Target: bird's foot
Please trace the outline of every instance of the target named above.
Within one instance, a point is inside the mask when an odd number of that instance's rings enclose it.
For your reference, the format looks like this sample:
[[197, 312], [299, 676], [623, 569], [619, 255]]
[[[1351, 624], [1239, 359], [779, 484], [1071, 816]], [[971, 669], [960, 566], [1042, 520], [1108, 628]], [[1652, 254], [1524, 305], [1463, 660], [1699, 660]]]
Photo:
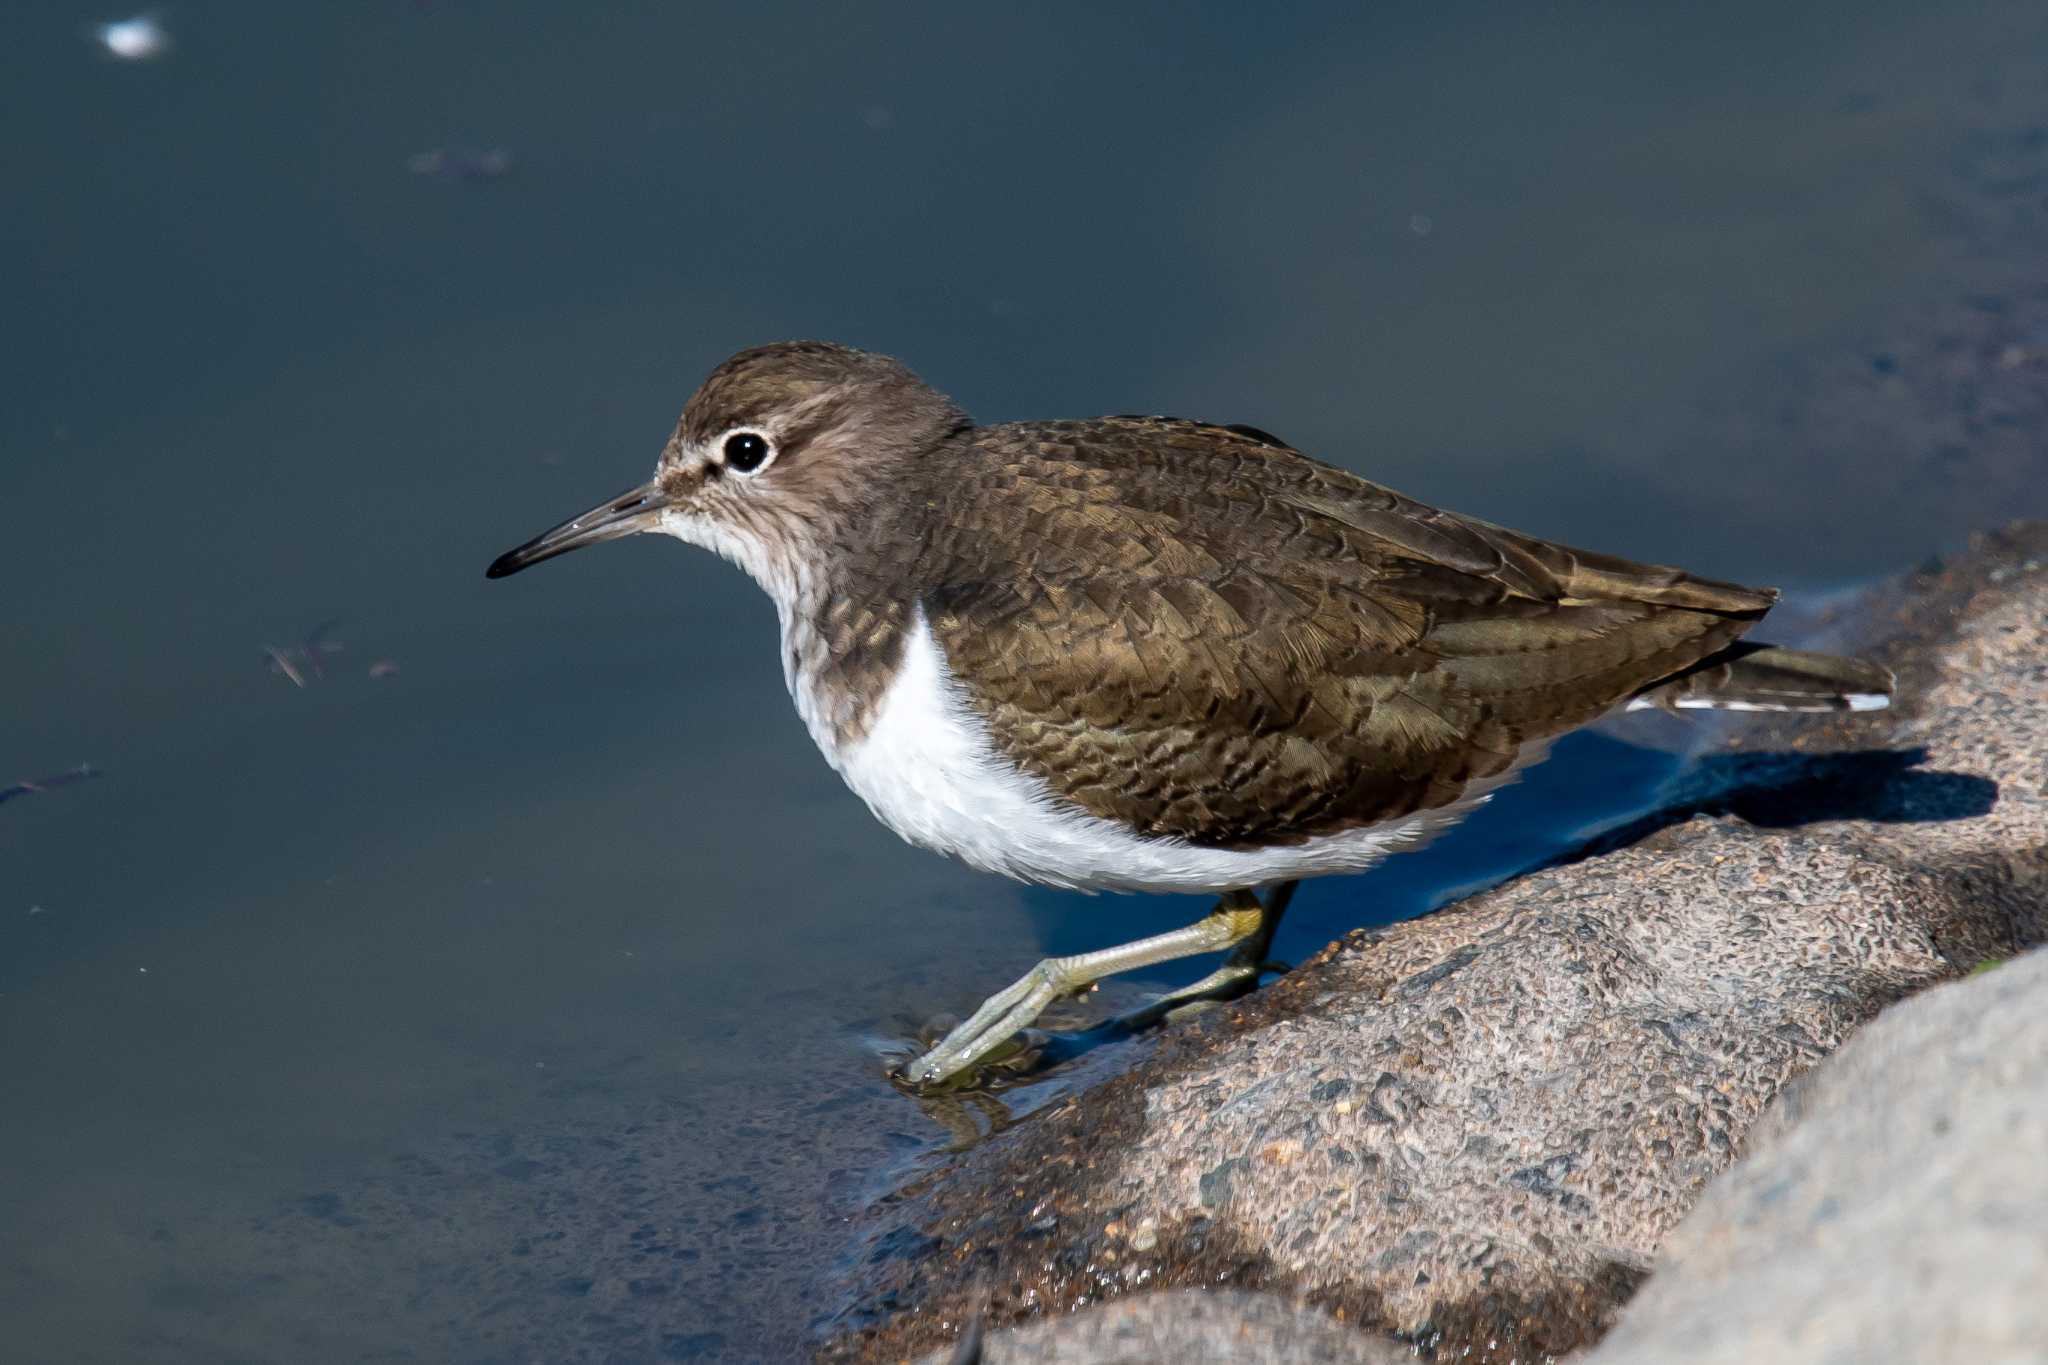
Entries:
[[950, 1031], [937, 1045], [894, 1072], [897, 1078], [918, 1091], [928, 1091], [964, 1074], [971, 1085], [975, 1068], [1019, 1062], [1024, 1070], [1035, 1064], [1034, 1046], [1020, 1036], [1053, 1001], [1087, 984], [1074, 981], [1064, 963], [1059, 959], [1045, 959], [1009, 988], [993, 996], [967, 1020]]
[[992, 1094], [1033, 1075], [1049, 1064], [1048, 1049], [1060, 1036], [1029, 1028], [997, 1043], [972, 1063], [936, 1081], [914, 1080], [920, 1066], [937, 1048], [940, 1040], [936, 1032], [921, 1032], [917, 1053], [892, 1060], [887, 1069], [888, 1080], [922, 1103], [947, 1101], [979, 1094]]

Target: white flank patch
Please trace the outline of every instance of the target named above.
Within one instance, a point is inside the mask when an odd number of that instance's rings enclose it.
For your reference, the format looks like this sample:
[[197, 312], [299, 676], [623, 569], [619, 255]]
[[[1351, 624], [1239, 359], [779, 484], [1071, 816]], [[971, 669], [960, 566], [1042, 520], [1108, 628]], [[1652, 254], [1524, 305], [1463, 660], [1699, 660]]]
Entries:
[[[1740, 712], [1781, 713], [1821, 713], [1842, 709], [1832, 702], [1819, 700], [1803, 703], [1773, 703], [1742, 700], [1727, 700], [1710, 697], [1687, 697], [1670, 704], [1677, 709], [1693, 709]], [[1888, 694], [1842, 694], [1840, 699], [1849, 711], [1869, 711], [1885, 709], [1891, 704]], [[1645, 697], [1637, 697], [1630, 700], [1624, 710], [1662, 709], [1662, 704]]]
[[[1789, 705], [1780, 705], [1732, 699], [1726, 700], [1711, 698], [1688, 697], [1676, 700], [1673, 704], [1677, 709], [1697, 709], [1739, 712], [1781, 712], [1800, 709]], [[1832, 708], [1823, 704], [1813, 709], [1827, 710]]]
[[[882, 700], [864, 739], [841, 752], [830, 731], [813, 722], [812, 730], [827, 758], [882, 822], [911, 843], [955, 857], [975, 867], [1046, 885], [1071, 889], [1201, 893], [1261, 885], [1307, 876], [1362, 870], [1459, 818], [1486, 798], [1482, 791], [1452, 806], [1373, 827], [1313, 838], [1298, 844], [1246, 851], [1203, 847], [1175, 838], [1144, 837], [1063, 800], [1001, 756], [962, 697], [920, 608], [905, 643], [903, 664]], [[828, 708], [799, 694], [797, 704], [808, 720]], [[808, 691], [810, 679], [797, 679], [793, 686]]]

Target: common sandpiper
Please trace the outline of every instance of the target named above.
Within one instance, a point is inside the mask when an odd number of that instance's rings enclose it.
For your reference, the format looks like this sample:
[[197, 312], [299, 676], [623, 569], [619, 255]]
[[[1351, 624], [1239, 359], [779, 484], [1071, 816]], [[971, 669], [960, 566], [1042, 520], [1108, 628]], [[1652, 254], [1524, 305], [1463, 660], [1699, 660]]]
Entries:
[[1031, 1024], [1049, 1003], [1104, 976], [1187, 955], [1231, 950], [1222, 967], [1131, 1020], [1145, 1023], [1186, 1002], [1240, 993], [1258, 981], [1275, 927], [1298, 878], [1359, 871], [1455, 822], [1563, 733], [1621, 707], [1848, 710], [1885, 706], [1893, 679], [1870, 663], [1742, 642], [1778, 594], [1567, 547], [1428, 506], [1313, 458], [1253, 427], [1145, 415], [980, 426], [896, 360], [839, 345], [805, 340], [745, 350], [720, 365], [689, 400], [648, 481], [503, 554], [486, 572], [495, 579], [582, 546], [650, 530], [716, 551], [746, 570], [776, 604], [787, 688], [822, 754], [882, 822], [909, 842], [1024, 881], [1057, 888], [1217, 894], [1217, 908], [1195, 925], [1128, 944], [1042, 962], [904, 1068], [910, 1082], [930, 1086], [969, 1070]]

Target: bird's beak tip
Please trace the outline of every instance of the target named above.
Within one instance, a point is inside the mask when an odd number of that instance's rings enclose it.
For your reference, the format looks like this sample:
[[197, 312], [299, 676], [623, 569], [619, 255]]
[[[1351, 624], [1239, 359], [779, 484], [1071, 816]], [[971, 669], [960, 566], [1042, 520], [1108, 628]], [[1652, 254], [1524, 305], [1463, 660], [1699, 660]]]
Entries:
[[486, 579], [499, 579], [574, 549], [654, 528], [667, 497], [652, 482], [630, 490], [559, 525], [496, 558], [485, 570]]

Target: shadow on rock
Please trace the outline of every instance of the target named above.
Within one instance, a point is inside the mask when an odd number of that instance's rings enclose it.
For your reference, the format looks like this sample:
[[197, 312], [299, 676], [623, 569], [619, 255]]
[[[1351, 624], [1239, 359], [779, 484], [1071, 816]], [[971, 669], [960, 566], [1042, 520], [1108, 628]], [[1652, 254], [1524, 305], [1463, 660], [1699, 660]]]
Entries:
[[1786, 829], [1825, 822], [1850, 820], [1894, 824], [1952, 821], [1984, 816], [1997, 804], [1997, 782], [1979, 774], [1921, 768], [1931, 755], [1925, 747], [1879, 748], [1823, 753], [1787, 751], [1722, 753], [1703, 757], [1671, 802], [1656, 811], [1618, 826], [1553, 860], [1548, 866], [1562, 866], [1613, 851], [1700, 816], [1732, 816], [1761, 829]]

